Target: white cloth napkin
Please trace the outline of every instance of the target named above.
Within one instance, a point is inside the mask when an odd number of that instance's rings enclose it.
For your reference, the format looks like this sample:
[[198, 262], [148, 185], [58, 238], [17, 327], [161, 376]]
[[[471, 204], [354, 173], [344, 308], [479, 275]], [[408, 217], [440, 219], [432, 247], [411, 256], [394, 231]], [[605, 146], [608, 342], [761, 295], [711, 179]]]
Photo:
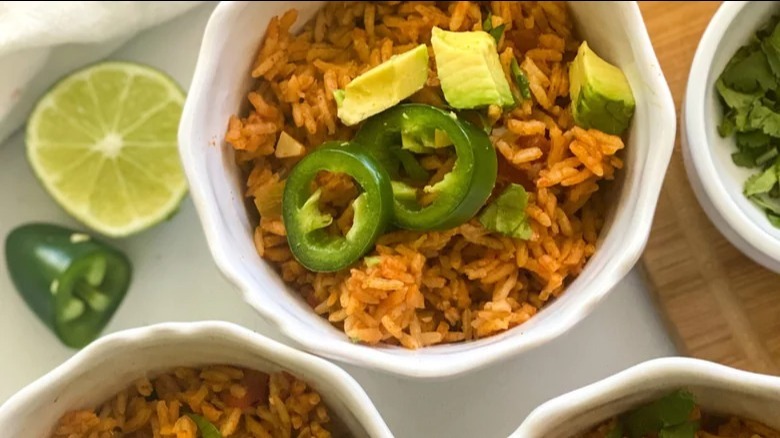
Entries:
[[23, 124], [36, 100], [59, 78], [80, 67], [105, 57], [140, 31], [178, 16], [197, 5], [199, 1], [113, 1], [109, 2], [85, 1], [0, 1], [0, 143]]

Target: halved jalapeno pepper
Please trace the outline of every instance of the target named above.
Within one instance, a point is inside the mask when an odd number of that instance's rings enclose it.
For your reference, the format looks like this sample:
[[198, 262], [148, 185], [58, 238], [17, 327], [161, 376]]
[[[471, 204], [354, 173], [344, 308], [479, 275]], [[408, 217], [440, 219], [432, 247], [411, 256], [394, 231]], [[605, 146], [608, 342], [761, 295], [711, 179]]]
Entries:
[[[362, 146], [346, 142], [328, 142], [306, 156], [293, 168], [286, 181], [282, 204], [282, 214], [287, 234], [288, 243], [295, 258], [309, 270], [323, 272], [336, 271], [348, 266], [357, 260], [373, 247], [375, 241], [385, 230], [391, 219], [393, 208], [393, 197], [389, 176], [383, 167], [370, 155], [361, 151]], [[319, 189], [312, 193], [311, 184], [320, 171], [348, 174], [359, 186], [361, 192], [353, 202], [354, 215], [353, 224], [344, 237], [332, 234], [325, 229], [333, 220], [332, 216], [321, 211], [318, 205], [321, 193]]]
[[488, 135], [483, 131], [458, 118], [454, 114], [429, 105], [415, 104], [405, 104], [394, 107], [367, 120], [359, 130], [354, 141], [361, 144], [379, 161], [387, 167], [394, 178], [397, 174], [398, 162], [394, 161], [393, 148], [401, 144], [402, 134], [442, 131], [454, 145], [456, 160], [453, 168], [441, 181], [422, 189], [427, 193], [434, 193], [436, 197], [431, 204], [424, 206], [418, 202], [415, 189], [396, 179], [392, 183], [394, 195], [394, 224], [402, 228], [416, 230], [439, 230], [453, 227], [465, 222], [474, 216], [488, 199], [495, 184], [497, 173], [497, 157]]
[[5, 250], [9, 274], [20, 295], [40, 319], [69, 347], [81, 348], [96, 338], [107, 324], [125, 296], [131, 280], [131, 265], [126, 256], [114, 248], [85, 234], [51, 224], [28, 224], [16, 228], [7, 236]]

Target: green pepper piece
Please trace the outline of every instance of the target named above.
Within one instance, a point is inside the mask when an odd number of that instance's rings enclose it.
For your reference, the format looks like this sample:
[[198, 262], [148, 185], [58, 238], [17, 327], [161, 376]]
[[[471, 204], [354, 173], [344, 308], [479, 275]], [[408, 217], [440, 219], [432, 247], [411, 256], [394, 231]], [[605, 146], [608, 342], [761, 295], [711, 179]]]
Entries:
[[361, 144], [381, 163], [389, 168], [394, 177], [393, 170], [399, 167], [393, 163], [392, 147], [401, 143], [401, 134], [433, 129], [441, 130], [453, 143], [457, 157], [453, 169], [439, 182], [423, 189], [428, 193], [436, 193], [437, 197], [430, 205], [422, 207], [415, 199], [409, 197], [404, 183], [393, 181], [394, 193], [394, 222], [397, 227], [414, 230], [438, 230], [451, 228], [461, 224], [473, 217], [484, 204], [492, 192], [497, 177], [497, 157], [488, 135], [483, 131], [460, 119], [456, 115], [432, 106], [419, 104], [405, 104], [394, 107], [367, 120], [359, 130], [354, 141]]
[[205, 418], [199, 415], [191, 413], [186, 414], [191, 418], [198, 428], [199, 431], [202, 438], [223, 438], [220, 431], [210, 422]]
[[[361, 146], [346, 142], [328, 142], [306, 156], [293, 168], [286, 181], [282, 204], [282, 214], [287, 234], [288, 243], [295, 258], [309, 270], [321, 272], [337, 271], [352, 264], [372, 248], [377, 238], [384, 232], [392, 216], [392, 190], [389, 176], [383, 167], [370, 155], [361, 151]], [[354, 216], [352, 226], [345, 236], [332, 236], [324, 230], [332, 221], [332, 217], [321, 212], [318, 207], [320, 191], [311, 192], [311, 184], [319, 171], [325, 171], [347, 174], [355, 180], [362, 192], [353, 202]]]
[[131, 278], [131, 264], [124, 254], [113, 248], [84, 234], [60, 226], [47, 224], [27, 224], [14, 229], [6, 238], [5, 247], [6, 260], [11, 278], [18, 292], [33, 311], [57, 336], [66, 345], [73, 348], [81, 348], [96, 338], [108, 322], [126, 294]]

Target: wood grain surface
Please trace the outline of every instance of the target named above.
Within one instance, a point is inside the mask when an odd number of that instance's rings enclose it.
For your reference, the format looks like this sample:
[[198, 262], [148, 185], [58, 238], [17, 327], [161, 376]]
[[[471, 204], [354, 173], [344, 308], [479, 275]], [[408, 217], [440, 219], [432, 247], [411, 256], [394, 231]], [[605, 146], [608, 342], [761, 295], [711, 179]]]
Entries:
[[678, 133], [673, 156], [666, 176], [649, 242], [643, 257], [643, 263], [657, 300], [682, 354], [709, 360], [752, 371], [780, 375], [780, 277], [761, 267], [743, 255], [719, 234], [698, 204], [687, 179], [680, 151], [680, 126], [679, 115], [691, 63], [701, 35], [718, 6], [718, 2], [639, 2], [657, 55], [674, 97], [678, 115]]

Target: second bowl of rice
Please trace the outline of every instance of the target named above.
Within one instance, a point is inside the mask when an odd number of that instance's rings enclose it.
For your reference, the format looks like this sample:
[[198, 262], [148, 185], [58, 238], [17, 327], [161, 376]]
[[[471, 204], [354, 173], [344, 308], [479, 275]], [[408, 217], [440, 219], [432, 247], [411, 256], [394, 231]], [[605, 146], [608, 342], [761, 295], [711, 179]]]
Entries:
[[[550, 341], [575, 325], [632, 269], [645, 244], [675, 136], [674, 105], [635, 2], [495, 2], [487, 6], [463, 1], [443, 4], [298, 2], [292, 11], [288, 2], [222, 2], [209, 21], [179, 133], [182, 157], [193, 195], [215, 262], [256, 310], [304, 349], [330, 358], [411, 377], [447, 377], [479, 368]], [[529, 80], [530, 97], [513, 110], [490, 107], [484, 111], [494, 128], [489, 136], [498, 156], [498, 186], [510, 182], [522, 184], [528, 192], [527, 214], [532, 238], [521, 240], [488, 231], [475, 219], [440, 231], [390, 231], [381, 235], [364, 259], [336, 272], [311, 272], [292, 255], [281, 215], [263, 206], [274, 193], [280, 194], [292, 163], [324, 141], [349, 139], [355, 130], [339, 122], [333, 93], [367, 70], [430, 39], [433, 26], [453, 31], [481, 30], [487, 16], [504, 33], [495, 40], [505, 73], [514, 58]], [[624, 71], [637, 105], [629, 131], [621, 137], [575, 126], [570, 111], [568, 67], [583, 40], [601, 56]], [[356, 190], [350, 181], [325, 177], [316, 182], [333, 204]], [[441, 106], [438, 77], [432, 68], [424, 88], [410, 97], [412, 102]], [[433, 156], [419, 161], [435, 178], [453, 166]], [[296, 147], [277, 150], [284, 134], [298, 139]]]
[[229, 437], [373, 437], [392, 438], [392, 434], [369, 398], [357, 382], [341, 369], [327, 361], [298, 351], [234, 324], [215, 321], [164, 323], [112, 333], [95, 341], [56, 368], [19, 391], [0, 406], [0, 424], [4, 436], [62, 438], [91, 437], [149, 437], [172, 436], [189, 438], [222, 436]]

